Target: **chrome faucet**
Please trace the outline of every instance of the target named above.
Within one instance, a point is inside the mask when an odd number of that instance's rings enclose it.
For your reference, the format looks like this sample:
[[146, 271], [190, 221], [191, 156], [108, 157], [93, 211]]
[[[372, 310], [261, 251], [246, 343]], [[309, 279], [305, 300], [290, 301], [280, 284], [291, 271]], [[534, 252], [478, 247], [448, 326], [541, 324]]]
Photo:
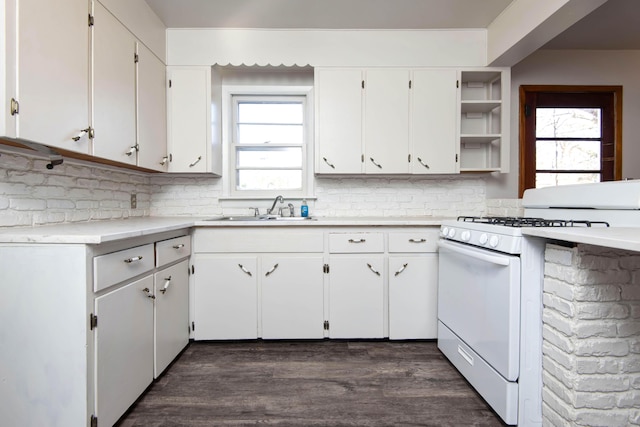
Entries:
[[278, 195], [275, 199], [273, 203], [271, 208], [267, 210], [267, 214], [269, 215], [273, 213], [274, 210], [277, 203], [283, 203], [284, 201], [284, 199], [282, 195]]

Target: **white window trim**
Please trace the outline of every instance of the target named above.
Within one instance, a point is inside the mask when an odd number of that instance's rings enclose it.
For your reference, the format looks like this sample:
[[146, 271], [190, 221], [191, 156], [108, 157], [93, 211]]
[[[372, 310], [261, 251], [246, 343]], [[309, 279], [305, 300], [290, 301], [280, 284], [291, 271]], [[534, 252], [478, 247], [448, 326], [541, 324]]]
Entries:
[[[314, 111], [313, 86], [233, 86], [222, 86], [222, 154], [223, 158], [222, 193], [221, 199], [228, 200], [271, 200], [278, 195], [291, 199], [315, 199], [315, 187], [313, 170], [314, 166]], [[303, 147], [303, 191], [270, 191], [248, 192], [242, 195], [235, 193], [232, 187], [234, 181], [231, 174], [235, 174], [235, 167], [231, 162], [234, 157], [230, 142], [233, 135], [233, 102], [231, 98], [236, 95], [293, 95], [306, 97], [305, 106], [305, 143]]]

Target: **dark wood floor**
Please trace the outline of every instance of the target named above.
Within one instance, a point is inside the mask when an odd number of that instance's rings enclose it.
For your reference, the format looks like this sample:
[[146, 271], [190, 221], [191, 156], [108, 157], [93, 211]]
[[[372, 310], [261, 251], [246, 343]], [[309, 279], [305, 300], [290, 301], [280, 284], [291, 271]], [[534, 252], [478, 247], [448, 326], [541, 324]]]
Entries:
[[121, 427], [274, 425], [285, 426], [504, 426], [499, 419], [437, 349], [435, 342], [343, 341], [326, 340], [302, 342], [263, 341], [234, 343], [192, 343], [163, 376], [156, 381], [120, 423]]

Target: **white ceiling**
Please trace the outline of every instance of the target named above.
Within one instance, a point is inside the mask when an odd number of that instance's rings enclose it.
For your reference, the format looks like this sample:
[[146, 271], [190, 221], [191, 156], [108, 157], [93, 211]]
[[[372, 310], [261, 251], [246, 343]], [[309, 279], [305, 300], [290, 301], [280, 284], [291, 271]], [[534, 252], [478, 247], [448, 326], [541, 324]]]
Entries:
[[[431, 29], [486, 28], [513, 0], [145, 0], [168, 28], [302, 28], [315, 29]], [[605, 4], [549, 42], [544, 48], [563, 49], [640, 49], [640, 0], [608, 0]]]

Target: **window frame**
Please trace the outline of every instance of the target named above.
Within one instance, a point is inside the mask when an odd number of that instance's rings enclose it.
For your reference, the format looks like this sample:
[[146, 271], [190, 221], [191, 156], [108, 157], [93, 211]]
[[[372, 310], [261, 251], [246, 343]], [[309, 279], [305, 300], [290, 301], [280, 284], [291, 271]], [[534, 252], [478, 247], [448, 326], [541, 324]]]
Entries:
[[[594, 107], [593, 98], [612, 97], [610, 111], [603, 111], [603, 127], [608, 127], [603, 131], [601, 147], [607, 143], [613, 145], [613, 155], [609, 158], [604, 156], [604, 150], [602, 153], [600, 170], [602, 175], [605, 171], [604, 162], [612, 163], [609, 173], [603, 180], [620, 180], [622, 175], [622, 86], [577, 86], [555, 85], [521, 85], [519, 92], [520, 103], [519, 108], [519, 140], [520, 150], [519, 197], [521, 197], [526, 189], [535, 188], [536, 178], [536, 138], [535, 111], [537, 107], [580, 108]], [[545, 94], [560, 99], [565, 95], [572, 102], [556, 102], [551, 104], [544, 101]], [[531, 103], [532, 97], [541, 97], [543, 100], [541, 105]], [[577, 94], [585, 95], [586, 100], [574, 100]], [[610, 142], [603, 141], [607, 138], [611, 138]], [[608, 120], [605, 115], [609, 116]]]
[[[313, 103], [313, 86], [287, 86], [243, 85], [241, 86], [223, 86], [222, 120], [223, 124], [223, 156], [226, 160], [223, 165], [223, 198], [239, 200], [271, 200], [280, 194], [289, 199], [314, 199], [313, 160]], [[302, 145], [302, 190], [236, 190], [237, 171], [235, 136], [235, 98], [246, 100], [261, 98], [267, 100], [284, 99], [288, 97], [295, 97], [302, 100], [304, 111], [303, 123], [304, 141]], [[286, 144], [278, 144], [277, 147], [286, 147]]]

